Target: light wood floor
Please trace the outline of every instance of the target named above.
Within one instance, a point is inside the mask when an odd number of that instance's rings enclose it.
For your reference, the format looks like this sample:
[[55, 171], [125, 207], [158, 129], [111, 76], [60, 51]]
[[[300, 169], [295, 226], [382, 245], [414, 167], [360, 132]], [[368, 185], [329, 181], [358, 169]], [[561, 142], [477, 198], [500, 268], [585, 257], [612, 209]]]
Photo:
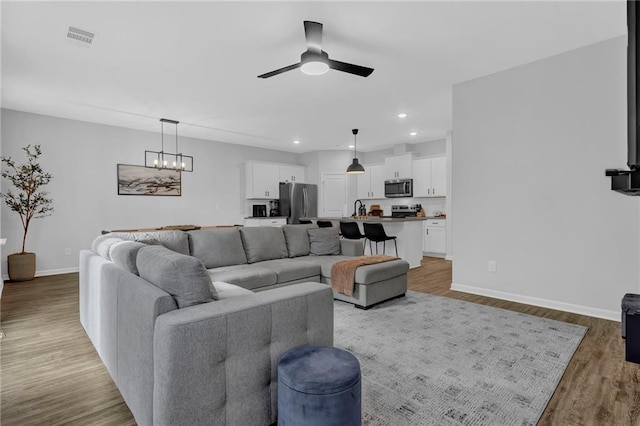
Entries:
[[[0, 401], [1, 405], [0, 422], [3, 426], [16, 425], [134, 425], [133, 418], [79, 323], [78, 314], [78, 274], [65, 275], [38, 278], [28, 283], [6, 284], [1, 301], [1, 321], [6, 337], [0, 339]], [[567, 369], [539, 424], [545, 425], [640, 425], [640, 365], [624, 362], [624, 341], [620, 338], [619, 323], [585, 316], [451, 291], [451, 262], [425, 256], [422, 267], [409, 271], [409, 289], [512, 310], [587, 326], [589, 330]]]

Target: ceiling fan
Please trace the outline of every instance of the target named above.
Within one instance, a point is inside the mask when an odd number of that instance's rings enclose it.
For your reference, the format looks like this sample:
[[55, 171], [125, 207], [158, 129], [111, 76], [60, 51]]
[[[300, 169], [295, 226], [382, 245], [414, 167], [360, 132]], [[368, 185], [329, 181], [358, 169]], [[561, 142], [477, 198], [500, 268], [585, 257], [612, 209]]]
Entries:
[[329, 59], [328, 54], [322, 50], [322, 34], [323, 24], [311, 21], [304, 21], [305, 36], [307, 44], [307, 50], [301, 56], [301, 62], [281, 68], [258, 76], [258, 78], [268, 78], [294, 69], [301, 68], [302, 72], [309, 75], [318, 75], [326, 73], [330, 69], [332, 69], [364, 77], [369, 76], [375, 69], [366, 67]]

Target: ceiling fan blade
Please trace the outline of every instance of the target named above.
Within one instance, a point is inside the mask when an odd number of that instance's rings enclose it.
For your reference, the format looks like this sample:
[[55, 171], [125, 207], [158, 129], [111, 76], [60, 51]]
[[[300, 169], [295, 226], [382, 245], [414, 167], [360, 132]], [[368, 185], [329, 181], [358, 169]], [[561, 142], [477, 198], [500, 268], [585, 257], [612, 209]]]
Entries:
[[267, 78], [298, 68], [303, 64], [299, 63], [291, 65], [269, 72], [258, 76], [258, 78]]
[[304, 21], [305, 35], [308, 50], [318, 53], [322, 52], [322, 36], [323, 24], [317, 22], [309, 21]]
[[328, 63], [330, 68], [336, 70], [341, 71], [352, 74], [358, 75], [364, 77], [368, 77], [375, 69], [357, 65], [329, 59]]

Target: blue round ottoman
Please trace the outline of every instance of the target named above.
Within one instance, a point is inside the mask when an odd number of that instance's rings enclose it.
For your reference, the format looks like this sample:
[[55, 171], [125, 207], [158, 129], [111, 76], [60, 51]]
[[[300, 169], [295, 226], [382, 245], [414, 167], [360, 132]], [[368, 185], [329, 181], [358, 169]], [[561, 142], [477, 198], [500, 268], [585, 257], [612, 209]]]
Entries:
[[278, 426], [318, 425], [325, 426], [361, 426], [361, 383], [360, 366], [356, 357], [347, 351], [338, 348], [325, 346], [301, 346], [286, 352], [280, 359], [278, 366]]

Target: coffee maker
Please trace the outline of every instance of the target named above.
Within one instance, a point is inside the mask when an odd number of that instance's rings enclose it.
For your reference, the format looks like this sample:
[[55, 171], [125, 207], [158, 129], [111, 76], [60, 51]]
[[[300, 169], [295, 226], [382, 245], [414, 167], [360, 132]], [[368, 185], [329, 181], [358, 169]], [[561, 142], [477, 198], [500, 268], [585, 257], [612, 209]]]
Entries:
[[270, 202], [270, 215], [271, 217], [280, 216], [279, 205], [279, 200], [273, 200], [271, 201]]

